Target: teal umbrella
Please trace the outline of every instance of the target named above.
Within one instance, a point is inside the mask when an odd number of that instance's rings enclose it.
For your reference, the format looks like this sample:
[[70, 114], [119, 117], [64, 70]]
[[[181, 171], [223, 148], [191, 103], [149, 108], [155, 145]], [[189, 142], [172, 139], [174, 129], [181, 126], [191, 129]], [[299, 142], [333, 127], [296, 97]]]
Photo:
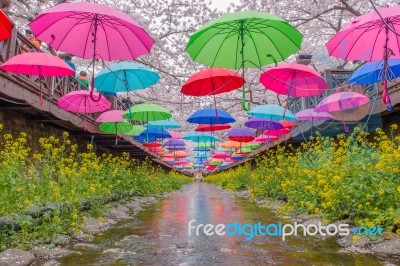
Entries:
[[298, 120], [294, 114], [290, 111], [281, 106], [273, 104], [268, 104], [266, 105], [259, 105], [247, 112], [249, 115], [258, 117], [270, 120], [279, 121], [279, 120], [292, 121], [298, 121]]
[[[265, 65], [282, 61], [299, 50], [301, 49], [302, 34], [295, 29], [286, 21], [272, 14], [253, 11], [241, 11], [243, 12], [229, 13], [224, 15], [206, 24], [191, 36], [185, 50], [193, 60], [204, 64], [211, 67], [225, 67], [233, 69], [242, 69], [242, 77], [244, 77], [244, 68], [259, 68]], [[248, 111], [250, 107], [245, 105], [245, 91], [243, 86], [242, 91], [242, 106], [244, 110]]]
[[147, 123], [146, 127], [149, 128], [156, 128], [169, 129], [173, 129], [180, 128], [181, 126], [180, 124], [173, 119], [169, 119], [167, 120], [163, 120], [151, 121]]

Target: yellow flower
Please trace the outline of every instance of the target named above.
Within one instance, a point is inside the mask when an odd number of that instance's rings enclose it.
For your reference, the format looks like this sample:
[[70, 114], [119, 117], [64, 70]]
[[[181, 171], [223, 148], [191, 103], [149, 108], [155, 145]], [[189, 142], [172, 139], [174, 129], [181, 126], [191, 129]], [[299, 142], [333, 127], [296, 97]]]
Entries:
[[383, 195], [385, 192], [381, 187], [378, 192], [379, 195]]
[[360, 236], [356, 235], [355, 234], [352, 238], [353, 243], [358, 243], [360, 239]]
[[400, 186], [397, 187], [397, 192], [400, 193]]

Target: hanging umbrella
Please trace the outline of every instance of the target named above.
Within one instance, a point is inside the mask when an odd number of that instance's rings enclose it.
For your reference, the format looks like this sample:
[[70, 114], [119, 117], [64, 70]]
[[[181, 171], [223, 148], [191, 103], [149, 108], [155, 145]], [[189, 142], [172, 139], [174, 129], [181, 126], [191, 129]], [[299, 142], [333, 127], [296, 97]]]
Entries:
[[314, 110], [316, 112], [333, 112], [338, 111], [342, 112], [343, 118], [343, 122], [345, 131], [348, 132], [348, 129], [345, 123], [344, 119], [343, 110], [346, 110], [355, 108], [365, 104], [369, 102], [369, 98], [366, 96], [358, 93], [352, 92], [340, 92], [331, 95], [325, 98], [318, 104]]
[[151, 128], [157, 128], [168, 129], [172, 129], [181, 128], [181, 125], [173, 119], [171, 118], [167, 120], [165, 120], [149, 121], [146, 126], [146, 127]]
[[130, 110], [126, 111], [123, 117], [127, 119], [138, 121], [145, 121], [146, 123], [149, 121], [163, 120], [171, 118], [173, 116], [166, 109], [160, 106], [155, 104], [144, 103], [142, 104], [138, 104], [131, 107]]
[[146, 129], [141, 125], [133, 125], [132, 130], [128, 132], [124, 135], [131, 136], [138, 136]]
[[272, 136], [280, 136], [285, 135], [291, 133], [291, 130], [287, 128], [283, 128], [281, 129], [266, 130], [264, 133], [264, 134], [268, 134]]
[[291, 121], [297, 121], [297, 119], [294, 114], [290, 111], [281, 106], [273, 104], [268, 104], [266, 105], [260, 105], [255, 107], [248, 112], [246, 113], [250, 115], [250, 116], [254, 116], [266, 119], [278, 121], [280, 120]]
[[221, 144], [222, 149], [223, 148], [227, 148], [228, 149], [232, 148], [237, 149], [241, 147], [241, 143], [240, 142], [232, 141], [227, 141]]
[[192, 75], [185, 83], [182, 87], [181, 92], [186, 95], [193, 96], [208, 96], [213, 95], [214, 99], [214, 107], [217, 107], [215, 95], [232, 91], [240, 88], [244, 85], [245, 81], [238, 73], [232, 70], [223, 68], [208, 68], [200, 71]]
[[13, 26], [12, 22], [4, 12], [0, 9], [0, 42], [5, 40], [11, 37], [12, 35], [12, 30]]
[[321, 75], [314, 69], [305, 65], [294, 63], [280, 63], [277, 67], [271, 68], [260, 75], [260, 83], [262, 83], [266, 89], [270, 90], [278, 94], [294, 97], [309, 97], [322, 94], [328, 87], [328, 85]]
[[160, 78], [158, 74], [152, 70], [145, 66], [137, 63], [124, 61], [117, 63], [111, 64], [99, 72], [95, 77], [95, 87], [98, 91], [103, 92], [117, 93], [120, 92], [127, 92], [137, 90], [144, 89], [151, 86], [156, 84]]
[[263, 133], [264, 134], [262, 134], [254, 139], [254, 142], [260, 143], [264, 143], [278, 140], [278, 137], [276, 136], [271, 135]]
[[143, 146], [148, 148], [161, 147], [161, 144], [155, 141], [153, 142], [144, 143]]
[[182, 151], [186, 150], [186, 147], [184, 146], [162, 146], [165, 148], [170, 151]]
[[183, 158], [187, 157], [187, 153], [184, 151], [176, 151], [172, 152], [173, 157], [176, 158]]
[[280, 121], [280, 125], [281, 123], [283, 127], [286, 128], [291, 129], [298, 126], [298, 123], [294, 121], [290, 121], [280, 120], [279, 123]]
[[145, 139], [149, 138], [149, 143], [150, 141], [152, 139], [160, 138], [158, 139], [165, 138], [169, 138], [172, 136], [166, 130], [158, 128], [145, 128], [145, 130], [138, 136], [145, 138]]
[[212, 156], [212, 158], [219, 159], [223, 159], [230, 158], [230, 154], [229, 154], [225, 152], [218, 152]]
[[213, 132], [225, 130], [231, 128], [230, 124], [200, 124], [196, 127], [195, 131], [200, 132]]
[[[141, 55], [149, 53], [154, 41], [141, 26], [136, 23], [129, 15], [114, 9], [105, 4], [100, 4], [88, 2], [79, 2], [75, 3], [62, 3], [55, 6], [42, 13], [29, 24], [36, 38], [48, 44], [56, 50], [66, 52], [80, 57], [86, 59], [93, 59], [93, 67], [92, 72], [95, 73], [95, 59], [108, 60], [133, 60]], [[91, 90], [91, 98], [93, 98], [94, 84], [94, 79], [92, 79]]]
[[326, 112], [317, 112], [313, 109], [306, 109], [296, 113], [296, 118], [301, 121], [311, 121], [311, 135], [312, 137], [312, 133], [313, 121], [324, 121], [333, 120], [334, 118], [330, 113]]
[[167, 141], [163, 144], [166, 146], [184, 146], [186, 145], [185, 141], [184, 141], [180, 139], [172, 139]]
[[247, 148], [253, 150], [258, 149], [261, 145], [258, 143], [254, 142], [250, 142], [246, 144], [242, 147], [245, 148]]
[[219, 108], [214, 109], [212, 108], [206, 108], [197, 111], [190, 115], [190, 116], [186, 121], [190, 123], [203, 124], [221, 124], [232, 123], [236, 121], [230, 114], [223, 110]]
[[249, 119], [249, 120], [245, 122], [245, 126], [249, 128], [260, 130], [275, 129], [282, 129], [283, 127], [280, 122], [266, 119], [257, 117], [253, 117]]
[[388, 110], [391, 111], [392, 107], [387, 90], [387, 83], [389, 71], [388, 59], [400, 59], [400, 37], [398, 33], [400, 30], [400, 6], [379, 8], [361, 16], [357, 17], [352, 20], [344, 27], [326, 44], [329, 54], [347, 60], [353, 60], [372, 61], [383, 60], [383, 69], [382, 69], [384, 84], [383, 98], [384, 103], [388, 105]]
[[[107, 110], [111, 107], [111, 103], [107, 99], [103, 97], [98, 101], [94, 101], [90, 95], [90, 91], [84, 90], [79, 90], [77, 91], [73, 91], [65, 95], [58, 99], [58, 106], [63, 109], [71, 112], [80, 113], [84, 114], [84, 129], [86, 132], [86, 114], [100, 112]], [[98, 96], [98, 93], [94, 93], [94, 94]]]
[[[1, 65], [0, 69], [4, 71], [20, 74], [38, 76], [39, 80], [40, 81], [42, 77], [53, 76], [69, 76], [74, 74], [74, 70], [63, 60], [57, 57], [50, 54], [40, 53], [28, 52], [14, 56]], [[40, 105], [43, 106], [42, 91], [42, 83], [43, 82], [39, 82], [40, 92]]]
[[[289, 23], [274, 15], [266, 13], [251, 11], [241, 11], [243, 12], [229, 13], [224, 15], [206, 24], [191, 36], [186, 47], [187, 52], [193, 60], [212, 67], [226, 67], [232, 69], [242, 69], [242, 75], [244, 78], [244, 69], [248, 67], [254, 68], [259, 68], [265, 65], [282, 61], [300, 49], [301, 45], [302, 35], [294, 28]], [[245, 92], [243, 87], [242, 92], [242, 106], [244, 110], [248, 111], [250, 107], [245, 105]]]
[[367, 62], [363, 64], [354, 71], [350, 77], [348, 81], [349, 84], [355, 84], [364, 85], [376, 83], [383, 82], [386, 77], [388, 81], [396, 79], [394, 78], [400, 77], [400, 60], [388, 60], [388, 64], [387, 73], [382, 73], [384, 66], [384, 60], [379, 61]]
[[123, 134], [127, 135], [133, 128], [133, 125], [128, 122], [124, 121], [119, 121], [121, 122], [104, 122], [99, 125], [99, 129], [104, 132], [117, 135], [116, 136], [115, 143], [116, 146], [118, 143], [118, 134]]
[[183, 137], [184, 136], [180, 133], [172, 130], [167, 130], [167, 132], [171, 135], [171, 139], [182, 139]]
[[244, 128], [234, 128], [230, 130], [227, 134], [227, 135], [230, 140], [240, 142], [240, 143], [245, 142], [249, 142], [253, 140], [254, 138], [254, 134], [250, 129], [246, 128], [242, 127]]
[[121, 116], [123, 115], [125, 111], [121, 110], [112, 110], [104, 112], [96, 119], [97, 124], [98, 123], [107, 122], [122, 122], [126, 120]]
[[216, 141], [220, 140], [216, 137], [208, 133], [202, 133], [191, 131], [189, 131], [184, 135], [183, 139], [188, 140], [190, 140], [196, 142], [208, 142]]

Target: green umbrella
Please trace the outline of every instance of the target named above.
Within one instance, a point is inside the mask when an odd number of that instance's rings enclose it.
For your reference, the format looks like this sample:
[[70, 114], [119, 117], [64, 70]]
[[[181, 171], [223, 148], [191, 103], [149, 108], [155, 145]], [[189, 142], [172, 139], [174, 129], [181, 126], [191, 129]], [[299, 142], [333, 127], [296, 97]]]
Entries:
[[[242, 69], [242, 75], [244, 78], [244, 68], [249, 67], [255, 67], [259, 68], [265, 65], [282, 61], [299, 50], [301, 49], [302, 34], [295, 29], [286, 21], [272, 14], [253, 11], [241, 11], [243, 12], [229, 13], [224, 15], [206, 24], [191, 36], [186, 47], [187, 52], [193, 60], [204, 64], [211, 67], [224, 67], [234, 69]], [[250, 107], [245, 105], [245, 91], [243, 86], [242, 91], [242, 106], [244, 110], [248, 111]]]
[[145, 127], [141, 125], [133, 125], [133, 127], [130, 131], [125, 134], [125, 135], [132, 136], [137, 136], [141, 134], [145, 129]]
[[244, 153], [248, 153], [252, 152], [252, 149], [243, 147], [244, 148], [239, 149], [238, 152]]
[[162, 107], [158, 105], [154, 104], [149, 104], [146, 103], [142, 104], [138, 104], [133, 106], [123, 114], [123, 118], [124, 118], [137, 121], [143, 121], [147, 122], [150, 121], [165, 120], [171, 118], [172, 116], [169, 111]]
[[255, 143], [249, 143], [245, 145], [244, 144], [243, 148], [248, 148], [253, 150], [258, 148], [262, 145]]
[[115, 143], [117, 146], [118, 142], [118, 134], [125, 134], [125, 135], [133, 129], [133, 125], [128, 122], [124, 121], [120, 121], [122, 122], [108, 122], [102, 123], [99, 125], [99, 129], [104, 132], [117, 135], [116, 136], [116, 141]]

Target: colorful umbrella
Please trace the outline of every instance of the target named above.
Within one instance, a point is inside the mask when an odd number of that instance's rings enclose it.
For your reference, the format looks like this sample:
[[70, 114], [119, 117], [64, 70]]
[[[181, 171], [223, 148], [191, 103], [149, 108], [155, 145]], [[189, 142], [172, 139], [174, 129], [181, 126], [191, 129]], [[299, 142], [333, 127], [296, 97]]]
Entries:
[[260, 75], [260, 83], [262, 83], [266, 89], [268, 89], [278, 94], [294, 97], [309, 97], [322, 94], [328, 87], [328, 85], [321, 75], [314, 69], [305, 65], [294, 63], [280, 63], [277, 67], [271, 68]]
[[12, 35], [12, 30], [13, 26], [12, 22], [4, 12], [0, 9], [0, 42], [11, 37]]
[[171, 139], [182, 139], [183, 137], [184, 136], [180, 133], [172, 130], [167, 130], [167, 132], [171, 135]]
[[230, 140], [242, 143], [243, 142], [249, 142], [253, 140], [254, 138], [254, 133], [248, 128], [242, 127], [244, 128], [234, 128], [230, 130], [227, 134], [227, 135]]
[[128, 122], [124, 121], [119, 121], [121, 122], [105, 122], [100, 124], [99, 127], [100, 130], [107, 133], [114, 134], [116, 135], [115, 144], [116, 146], [118, 143], [118, 136], [119, 134], [123, 134], [127, 135], [133, 128], [133, 125]]
[[223, 110], [219, 108], [213, 109], [215, 108], [206, 108], [197, 111], [190, 115], [190, 116], [186, 121], [190, 123], [203, 124], [221, 124], [232, 123], [236, 121], [230, 114]]
[[245, 122], [245, 126], [249, 128], [260, 130], [275, 129], [281, 129], [284, 127], [277, 121], [275, 121], [257, 117], [252, 117], [247, 121]]
[[164, 143], [165, 146], [184, 146], [186, 145], [185, 141], [184, 141], [180, 139], [171, 139], [173, 140], [169, 140]]
[[241, 147], [241, 143], [240, 142], [232, 141], [227, 141], [221, 144], [222, 149], [223, 148], [228, 148], [226, 149], [232, 148], [237, 149]]
[[125, 135], [130, 136], [138, 136], [146, 129], [141, 125], [133, 125], [133, 126], [132, 130], [126, 133]]
[[169, 118], [171, 119], [165, 120], [149, 121], [146, 126], [146, 127], [151, 128], [156, 128], [169, 129], [173, 129], [180, 128], [181, 126], [179, 123], [174, 120], [175, 119]]
[[138, 104], [133, 106], [128, 110], [124, 113], [123, 117], [127, 119], [138, 121], [142, 121], [149, 122], [147, 121], [165, 120], [170, 118], [173, 116], [166, 109], [160, 106], [155, 104], [144, 103], [142, 104]]
[[317, 112], [313, 109], [306, 109], [296, 113], [296, 118], [301, 121], [311, 121], [311, 135], [312, 137], [312, 133], [313, 121], [322, 121], [333, 120], [334, 118], [330, 113], [326, 112]]
[[293, 128], [298, 126], [298, 123], [294, 121], [290, 121], [280, 120], [279, 122], [281, 123], [284, 128], [292, 129]]
[[[400, 6], [380, 8], [358, 17], [352, 20], [342, 29], [326, 44], [329, 54], [335, 56], [348, 60], [355, 60], [372, 61], [383, 60], [383, 72], [385, 76], [388, 71], [388, 59], [400, 59], [400, 37], [398, 33], [400, 30]], [[384, 82], [383, 101], [387, 106], [390, 112], [392, 107], [387, 90], [387, 83], [388, 77], [384, 77]]]
[[112, 110], [104, 112], [96, 119], [97, 124], [98, 123], [107, 122], [122, 122], [126, 120], [121, 116], [123, 115], [125, 111], [121, 110]]
[[400, 60], [388, 60], [388, 64], [387, 73], [383, 73], [384, 61], [380, 60], [381, 61], [368, 62], [364, 63], [353, 72], [348, 81], [349, 84], [355, 84], [364, 85], [376, 83], [383, 82], [385, 78], [388, 80], [392, 80], [400, 76]]
[[243, 148], [248, 148], [252, 150], [257, 149], [261, 146], [259, 143], [251, 142], [248, 143], [243, 146]]
[[[1, 65], [0, 69], [4, 71], [10, 72], [18, 74], [23, 74], [27, 75], [38, 76], [39, 80], [43, 77], [50, 76], [69, 76], [74, 74], [74, 70], [63, 60], [57, 57], [50, 54], [41, 53], [35, 52], [29, 52], [17, 55], [11, 58]], [[42, 82], [39, 82], [40, 90], [40, 103], [43, 107], [42, 90]]]
[[160, 78], [158, 74], [152, 70], [143, 65], [137, 63], [124, 61], [122, 62], [111, 64], [102, 70], [96, 75], [95, 80], [95, 87], [98, 91], [103, 92], [117, 93], [118, 92], [127, 92], [137, 90], [144, 89], [151, 86], [156, 84]]
[[215, 137], [208, 133], [201, 133], [192, 131], [188, 131], [184, 136], [183, 139], [188, 140], [190, 140], [196, 142], [207, 142], [218, 141], [218, 138]]
[[212, 158], [219, 159], [223, 159], [230, 158], [230, 154], [229, 154], [225, 152], [218, 152], [212, 156]]
[[325, 98], [318, 104], [314, 110], [316, 112], [330, 112], [341, 111], [343, 116], [343, 122], [345, 131], [348, 132], [348, 129], [345, 123], [344, 119], [343, 110], [346, 110], [355, 108], [365, 104], [369, 102], [369, 98], [366, 96], [358, 93], [352, 92], [340, 92], [331, 95]]
[[271, 135], [263, 133], [263, 134], [259, 136], [254, 139], [254, 142], [260, 143], [264, 143], [272, 141], [274, 141], [278, 140], [278, 137], [276, 136]]
[[[301, 45], [302, 35], [294, 28], [289, 23], [274, 15], [266, 13], [251, 11], [241, 11], [243, 12], [229, 13], [224, 15], [206, 24], [191, 36], [187, 45], [186, 50], [193, 60], [212, 67], [226, 67], [232, 69], [242, 69], [242, 75], [244, 78], [244, 71], [245, 67], [261, 67], [267, 64], [274, 63], [282, 61], [300, 49]], [[247, 112], [250, 107], [245, 105], [245, 91], [243, 87], [242, 92], [242, 106]]]
[[[86, 59], [93, 58], [93, 64], [92, 73], [95, 73], [95, 59], [108, 60], [132, 60], [141, 55], [149, 53], [154, 41], [141, 26], [136, 23], [129, 15], [111, 8], [107, 5], [88, 2], [78, 2], [76, 3], [63, 3], [55, 6], [42, 13], [29, 24], [36, 38], [48, 44], [56, 50], [66, 52], [80, 57]], [[93, 98], [94, 86], [94, 79], [92, 79], [90, 96]], [[97, 100], [100, 100], [100, 94]]]
[[281, 120], [290, 121], [297, 121], [297, 119], [294, 114], [290, 111], [281, 106], [273, 104], [269, 104], [265, 105], [260, 105], [255, 107], [247, 113], [251, 116], [254, 116], [266, 119], [277, 121]]
[[202, 70], [196, 73], [189, 78], [182, 87], [181, 92], [186, 95], [193, 96], [207, 96], [214, 95], [214, 107], [217, 107], [215, 95], [228, 92], [234, 90], [241, 88], [244, 85], [245, 81], [238, 73], [232, 70], [223, 68], [211, 68]]
[[200, 124], [196, 127], [195, 131], [198, 132], [213, 132], [225, 130], [231, 128], [230, 124]]
[[[65, 95], [58, 99], [58, 106], [63, 109], [69, 111], [77, 113], [84, 113], [84, 129], [86, 132], [86, 114], [100, 112], [107, 110], [111, 107], [111, 103], [107, 99], [103, 97], [98, 101], [94, 101], [90, 96], [91, 92], [86, 90], [80, 90], [76, 91], [73, 91]], [[98, 92], [93, 94], [99, 96]]]

